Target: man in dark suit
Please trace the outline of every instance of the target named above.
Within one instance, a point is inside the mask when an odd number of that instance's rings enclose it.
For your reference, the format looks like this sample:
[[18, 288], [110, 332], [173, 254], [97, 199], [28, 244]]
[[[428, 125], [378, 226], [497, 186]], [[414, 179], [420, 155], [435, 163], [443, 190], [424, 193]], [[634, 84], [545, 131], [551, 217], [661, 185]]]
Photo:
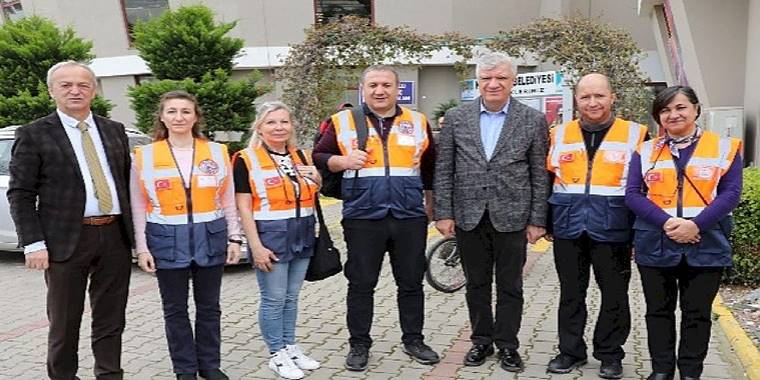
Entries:
[[[481, 57], [475, 69], [481, 96], [475, 101], [449, 110], [445, 116], [446, 124], [439, 136], [434, 188], [436, 228], [445, 236], [455, 235], [467, 281], [466, 296], [472, 330], [472, 347], [465, 357], [465, 365], [474, 366], [483, 364], [486, 358], [494, 353], [494, 343], [499, 349], [501, 367], [508, 371], [519, 372], [524, 368], [518, 351], [519, 343], [517, 336], [521, 322], [523, 299], [521, 272], [526, 258], [526, 242], [534, 243], [545, 234], [549, 185], [545, 163], [548, 147], [548, 127], [543, 114], [509, 97], [517, 73], [508, 57], [497, 52]], [[495, 319], [491, 305], [491, 291], [495, 268], [497, 290]]]
[[50, 325], [48, 340], [47, 369], [50, 378], [56, 380], [77, 380], [79, 332], [88, 280], [92, 322], [91, 344], [95, 361], [94, 372], [97, 379], [122, 379], [121, 356], [121, 338], [125, 323], [125, 313], [131, 268], [130, 248], [133, 236], [128, 192], [130, 159], [127, 138], [122, 124], [91, 114], [90, 105], [96, 94], [95, 74], [86, 65], [72, 61], [57, 63], [49, 70], [47, 82], [50, 94], [57, 106], [56, 112], [17, 129], [10, 165], [10, 182], [7, 195], [20, 242], [24, 247], [28, 268], [45, 270], [47, 289], [47, 312]]

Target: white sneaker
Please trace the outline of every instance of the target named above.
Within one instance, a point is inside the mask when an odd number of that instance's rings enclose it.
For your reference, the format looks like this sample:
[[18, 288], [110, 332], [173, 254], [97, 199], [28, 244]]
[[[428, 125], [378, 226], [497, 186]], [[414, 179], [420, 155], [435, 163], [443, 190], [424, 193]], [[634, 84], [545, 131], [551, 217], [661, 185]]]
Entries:
[[285, 349], [284, 348], [272, 355], [269, 362], [269, 368], [282, 378], [295, 380], [303, 378], [305, 376], [302, 370], [298, 368], [294, 362], [290, 358]]
[[287, 352], [288, 356], [295, 364], [299, 368], [303, 370], [314, 370], [320, 368], [320, 363], [304, 354], [301, 349], [298, 345], [286, 345], [285, 351]]

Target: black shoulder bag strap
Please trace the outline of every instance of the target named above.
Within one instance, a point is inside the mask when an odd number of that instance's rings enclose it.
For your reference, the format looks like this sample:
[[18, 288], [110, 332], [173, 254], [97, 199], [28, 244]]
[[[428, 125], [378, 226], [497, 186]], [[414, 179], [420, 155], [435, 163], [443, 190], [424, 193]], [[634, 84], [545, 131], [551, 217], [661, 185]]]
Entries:
[[[324, 221], [323, 213], [319, 199], [319, 194], [318, 192], [313, 196], [315, 197], [314, 202], [318, 220], [319, 226], [319, 232], [320, 236], [323, 236], [329, 239], [329, 232], [325, 222]], [[309, 164], [309, 162], [306, 158], [302, 150], [298, 148], [297, 153], [301, 161], [306, 164]]]
[[[360, 150], [365, 151], [369, 132], [367, 122], [367, 117], [364, 113], [362, 106], [354, 108], [351, 110], [357, 135], [357, 148]], [[357, 170], [352, 181], [350, 199], [352, 199], [354, 195], [354, 190], [355, 186], [358, 176], [358, 170]]]

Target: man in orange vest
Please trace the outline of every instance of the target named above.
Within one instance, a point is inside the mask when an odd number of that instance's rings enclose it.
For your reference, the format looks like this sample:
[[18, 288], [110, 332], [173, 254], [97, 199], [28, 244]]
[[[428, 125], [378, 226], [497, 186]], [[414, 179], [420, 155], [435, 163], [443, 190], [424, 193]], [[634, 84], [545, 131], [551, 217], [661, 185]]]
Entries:
[[575, 88], [575, 100], [581, 118], [551, 129], [551, 145], [546, 168], [554, 174], [553, 193], [549, 200], [551, 207], [555, 265], [559, 277], [561, 293], [558, 315], [559, 354], [548, 363], [547, 371], [554, 373], [568, 373], [587, 362], [586, 345], [584, 335], [587, 313], [585, 299], [592, 265], [602, 298], [593, 338], [593, 356], [601, 361], [599, 376], [608, 379], [621, 378], [623, 370], [621, 362], [625, 354], [622, 347], [630, 332], [630, 315], [627, 292], [631, 273], [630, 248], [632, 221], [631, 214], [624, 203], [628, 163], [637, 147], [647, 135], [645, 126], [613, 117], [612, 107], [616, 99], [608, 77], [594, 72], [581, 78]]
[[[368, 367], [369, 351], [372, 344], [370, 333], [373, 316], [374, 290], [377, 284], [384, 256], [388, 252], [398, 290], [397, 294], [403, 351], [422, 364], [433, 364], [439, 362], [439, 355], [423, 342], [424, 298], [422, 281], [426, 267], [425, 252], [428, 219], [431, 212], [432, 184], [435, 161], [434, 145], [427, 118], [421, 113], [397, 105], [399, 78], [397, 73], [391, 66], [375, 65], [367, 68], [362, 75], [361, 89], [364, 100], [359, 113], [348, 109], [332, 115], [330, 123], [312, 153], [317, 168], [338, 172], [344, 171], [342, 183], [343, 209], [343, 226], [348, 259], [345, 265], [345, 275], [348, 280], [347, 311], [350, 349], [344, 366], [350, 371], [363, 371]], [[359, 130], [362, 120], [354, 117], [363, 117], [367, 130], [366, 141], [360, 143]]]

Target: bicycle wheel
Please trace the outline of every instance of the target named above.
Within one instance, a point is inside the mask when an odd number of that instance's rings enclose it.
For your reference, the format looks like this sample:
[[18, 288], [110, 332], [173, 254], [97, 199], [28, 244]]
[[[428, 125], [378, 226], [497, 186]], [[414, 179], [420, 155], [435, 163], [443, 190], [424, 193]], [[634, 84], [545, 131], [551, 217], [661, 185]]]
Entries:
[[466, 283], [464, 273], [456, 246], [456, 242], [455, 238], [451, 237], [442, 239], [433, 244], [428, 250], [426, 255], [427, 261], [426, 280], [436, 290], [447, 293], [452, 293], [462, 288]]

